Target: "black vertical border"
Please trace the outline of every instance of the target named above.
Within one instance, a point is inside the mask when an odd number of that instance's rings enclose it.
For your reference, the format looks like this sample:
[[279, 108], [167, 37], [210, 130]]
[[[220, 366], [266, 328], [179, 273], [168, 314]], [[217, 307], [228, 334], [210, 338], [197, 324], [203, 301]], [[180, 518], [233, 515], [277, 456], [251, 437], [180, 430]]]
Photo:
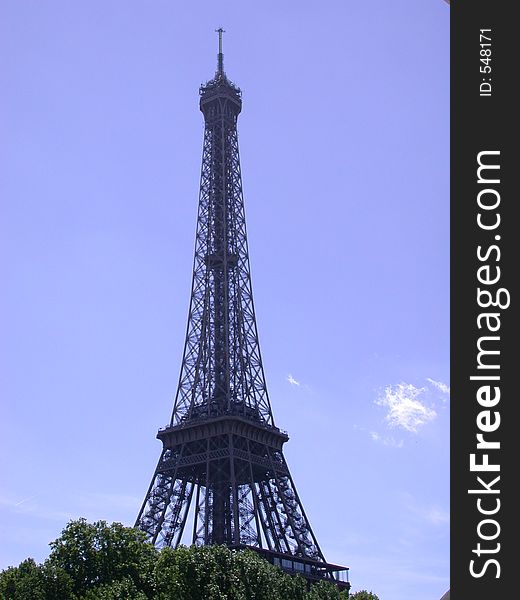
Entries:
[[[515, 575], [520, 573], [520, 541], [518, 534], [520, 503], [515, 487], [520, 462], [520, 421], [516, 417], [520, 394], [516, 376], [520, 377], [517, 280], [520, 276], [520, 231], [514, 216], [520, 208], [520, 153], [517, 147], [520, 95], [514, 88], [520, 86], [520, 23], [514, 19], [515, 3], [501, 0], [452, 0], [450, 8], [451, 98], [451, 274], [451, 474], [451, 600], [466, 600], [517, 597], [518, 589]], [[501, 422], [497, 432], [485, 436], [501, 442], [501, 449], [488, 451], [489, 461], [500, 465], [500, 473], [478, 473], [470, 471], [470, 454], [476, 452], [477, 414], [484, 409], [476, 401], [476, 393], [482, 382], [471, 381], [470, 376], [483, 374], [477, 367], [477, 339], [486, 333], [477, 328], [477, 315], [491, 310], [500, 312], [499, 349], [501, 399], [495, 410], [499, 410]], [[480, 151], [500, 150], [500, 184], [493, 187], [500, 193], [500, 227], [493, 231], [484, 231], [477, 225], [477, 194], [483, 187], [477, 183], [477, 156]], [[485, 263], [477, 258], [477, 247], [487, 248], [494, 243], [500, 246], [500, 260], [494, 251], [487, 263], [501, 270], [500, 282], [488, 289], [507, 288], [511, 295], [510, 308], [482, 309], [477, 302], [478, 283], [476, 270]], [[499, 494], [482, 494], [482, 507], [495, 507], [495, 498], [500, 498], [500, 509], [496, 515], [486, 517], [477, 510], [478, 494], [469, 494], [468, 490], [478, 488], [477, 475], [488, 481], [500, 474]], [[491, 74], [480, 73], [480, 29], [491, 29]], [[481, 540], [477, 532], [479, 522], [486, 518], [495, 518], [500, 526], [500, 535], [493, 541]], [[492, 97], [480, 97], [480, 84], [490, 77], [492, 86]], [[500, 550], [495, 553], [477, 555], [474, 551], [480, 541], [481, 548], [494, 549], [500, 542]], [[475, 572], [484, 572], [480, 578], [472, 576], [469, 566], [472, 559], [476, 559]], [[484, 565], [488, 557], [500, 563], [500, 577], [495, 564]], [[492, 536], [493, 525], [487, 525], [481, 531]]]

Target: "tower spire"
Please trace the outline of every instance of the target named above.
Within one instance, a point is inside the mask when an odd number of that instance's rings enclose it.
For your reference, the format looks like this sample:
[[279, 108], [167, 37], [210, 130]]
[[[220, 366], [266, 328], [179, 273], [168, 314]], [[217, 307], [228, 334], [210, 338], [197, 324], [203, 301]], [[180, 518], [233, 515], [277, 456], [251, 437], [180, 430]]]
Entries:
[[220, 75], [224, 75], [223, 62], [222, 41], [222, 34], [226, 31], [221, 27], [215, 30], [219, 35], [219, 43], [218, 62], [218, 66], [217, 73]]

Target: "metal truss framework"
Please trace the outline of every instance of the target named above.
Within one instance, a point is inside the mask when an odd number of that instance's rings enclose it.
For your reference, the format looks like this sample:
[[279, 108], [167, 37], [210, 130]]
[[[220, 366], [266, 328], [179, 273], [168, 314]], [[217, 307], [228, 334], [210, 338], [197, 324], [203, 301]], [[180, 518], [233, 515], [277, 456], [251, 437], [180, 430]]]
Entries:
[[220, 39], [218, 68], [214, 78], [200, 88], [200, 106], [205, 122], [199, 203], [191, 297], [185, 345], [177, 393], [169, 426], [159, 431], [157, 437], [164, 443], [161, 455], [136, 523], [158, 547], [179, 545], [189, 521], [192, 544], [223, 544], [233, 547], [245, 546], [327, 565], [304, 511], [282, 451], [288, 435], [275, 426], [264, 376], [254, 310], [248, 252], [237, 133], [237, 119], [241, 109], [241, 92], [224, 74]]
[[288, 436], [275, 427], [263, 425], [233, 415], [187, 423], [182, 427], [168, 427], [158, 433], [163, 442], [163, 450], [137, 524], [158, 547], [179, 545], [183, 535], [190, 506], [194, 501], [193, 525], [191, 543], [204, 545], [209, 544], [244, 545], [268, 549], [279, 553], [325, 561], [302, 506], [281, 449]]

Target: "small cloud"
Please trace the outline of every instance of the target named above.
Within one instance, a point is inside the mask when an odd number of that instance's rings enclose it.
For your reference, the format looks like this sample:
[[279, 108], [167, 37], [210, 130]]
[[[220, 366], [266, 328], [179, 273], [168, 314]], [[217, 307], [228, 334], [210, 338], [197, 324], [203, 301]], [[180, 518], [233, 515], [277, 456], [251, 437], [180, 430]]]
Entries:
[[397, 440], [391, 436], [381, 436], [378, 432], [374, 431], [370, 431], [369, 433], [371, 437], [374, 441], [382, 444], [386, 446], [399, 448], [403, 447], [403, 440]]
[[42, 502], [38, 500], [39, 494], [24, 498], [21, 500], [16, 500], [11, 497], [0, 496], [0, 508], [4, 508], [7, 513], [12, 513], [20, 515], [34, 516], [40, 519], [50, 520], [67, 521], [73, 517], [70, 511], [62, 511], [52, 506], [48, 506], [42, 505]]
[[36, 495], [32, 495], [23, 499], [20, 501], [13, 504], [14, 507], [17, 507], [27, 502], [32, 500], [32, 499], [36, 498]]
[[292, 385], [300, 386], [301, 385], [300, 382], [293, 378], [293, 377], [290, 373], [287, 377], [287, 381]]
[[380, 436], [378, 432], [374, 431], [371, 431], [369, 432], [371, 437], [374, 441], [378, 441], [380, 440]]
[[402, 428], [410, 432], [415, 433], [425, 424], [435, 419], [437, 414], [433, 408], [429, 408], [418, 399], [425, 392], [425, 388], [418, 388], [411, 384], [403, 383], [393, 386], [387, 386], [381, 396], [376, 400], [376, 404], [388, 408], [388, 413], [386, 419], [390, 426]]
[[434, 506], [428, 509], [425, 515], [426, 519], [433, 524], [436, 525], [446, 524], [450, 522], [450, 514], [438, 507]]
[[404, 499], [404, 503], [406, 507], [418, 520], [429, 523], [434, 526], [447, 525], [450, 521], [450, 515], [449, 511], [437, 505], [425, 505], [421, 504], [410, 494], [405, 494]]
[[442, 393], [446, 395], [450, 395], [450, 386], [442, 382], [437, 381], [430, 378], [426, 378], [428, 382]]

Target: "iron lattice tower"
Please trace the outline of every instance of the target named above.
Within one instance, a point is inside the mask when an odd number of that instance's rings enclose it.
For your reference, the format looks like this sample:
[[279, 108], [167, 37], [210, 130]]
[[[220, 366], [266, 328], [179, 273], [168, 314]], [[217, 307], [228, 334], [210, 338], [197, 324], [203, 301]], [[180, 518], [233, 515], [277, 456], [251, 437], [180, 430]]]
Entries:
[[219, 28], [218, 66], [215, 77], [200, 87], [200, 106], [205, 122], [200, 189], [191, 297], [186, 338], [179, 382], [170, 424], [157, 433], [164, 447], [136, 523], [158, 547], [179, 545], [191, 513], [192, 527], [191, 544], [224, 544], [231, 548], [251, 547], [274, 563], [312, 579], [329, 578], [338, 581], [347, 569], [326, 562], [302, 505], [282, 451], [289, 435], [275, 426], [263, 370], [253, 303], [237, 132], [237, 121], [242, 105], [240, 89], [227, 78], [223, 67], [222, 32]]

